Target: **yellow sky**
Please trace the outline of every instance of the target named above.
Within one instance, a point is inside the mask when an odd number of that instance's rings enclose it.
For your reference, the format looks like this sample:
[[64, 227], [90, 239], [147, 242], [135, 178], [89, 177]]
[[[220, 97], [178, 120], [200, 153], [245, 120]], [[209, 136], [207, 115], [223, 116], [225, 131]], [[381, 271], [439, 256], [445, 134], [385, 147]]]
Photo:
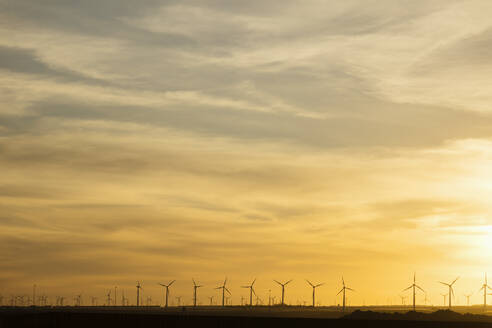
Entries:
[[336, 296], [343, 276], [356, 293], [349, 296], [351, 304], [397, 303], [402, 290], [411, 284], [413, 272], [433, 303], [440, 304], [444, 290], [436, 281], [460, 278], [456, 285], [457, 302], [466, 303], [462, 293], [475, 292], [472, 302], [480, 302], [479, 288], [485, 272], [491, 269], [492, 124], [491, 99], [492, 24], [488, 16], [492, 5], [487, 1], [313, 1], [183, 2], [117, 0], [78, 2], [0, 1], [0, 169], [0, 295], [29, 293], [35, 282], [40, 294], [61, 295], [98, 295], [101, 303], [106, 290], [116, 285], [134, 298], [136, 280], [143, 282], [145, 295], [161, 301], [158, 283], [176, 279], [172, 293], [190, 304], [192, 295], [192, 276], [206, 286], [199, 292], [200, 302], [218, 293], [214, 288], [227, 276], [235, 304], [248, 292], [239, 287], [258, 277], [256, 292], [266, 301], [269, 291], [278, 298], [281, 289], [272, 281], [294, 279], [287, 289], [286, 302], [309, 301], [311, 291], [304, 279], [327, 283], [317, 291], [322, 304], [341, 302]]

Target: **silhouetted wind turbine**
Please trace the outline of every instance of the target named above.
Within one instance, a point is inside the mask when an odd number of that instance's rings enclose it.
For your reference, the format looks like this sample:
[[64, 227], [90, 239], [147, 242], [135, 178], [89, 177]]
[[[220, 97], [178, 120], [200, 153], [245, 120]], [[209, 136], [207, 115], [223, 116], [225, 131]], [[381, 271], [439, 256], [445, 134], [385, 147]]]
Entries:
[[312, 284], [309, 280], [306, 279], [307, 283], [313, 288], [312, 295], [313, 305], [311, 306], [315, 307], [315, 292], [316, 288], [323, 285], [325, 283], [315, 284], [317, 285]]
[[449, 293], [449, 309], [451, 309], [451, 296], [454, 296], [454, 292], [452, 287], [455, 282], [460, 278], [458, 276], [452, 283], [448, 284], [440, 281], [439, 283], [443, 284], [444, 285], [448, 286], [449, 290], [448, 295]]
[[197, 285], [193, 278], [192, 279], [194, 286], [194, 307], [196, 307], [197, 303], [197, 289], [201, 287], [203, 287], [203, 285]]
[[254, 287], [253, 287], [256, 280], [256, 277], [251, 284], [252, 285], [240, 286], [243, 288], [249, 288], [250, 290], [250, 306], [252, 306], [252, 299], [253, 293], [256, 297], [256, 294], [254, 290]]
[[107, 305], [110, 306], [111, 304], [111, 295], [110, 297], [111, 293], [111, 290], [109, 290], [107, 296]]
[[343, 292], [343, 312], [345, 311], [346, 301], [346, 290], [354, 291], [356, 291], [348, 287], [346, 287], [343, 276], [342, 278], [342, 283], [343, 285], [342, 289], [336, 294], [338, 295]]
[[416, 309], [416, 288], [420, 289], [421, 291], [425, 293], [425, 292], [422, 288], [417, 285], [416, 284], [416, 276], [414, 272], [413, 284], [407, 288], [402, 291], [406, 291], [410, 289], [413, 289], [413, 311], [417, 310]]
[[471, 305], [470, 304], [470, 297], [474, 294], [472, 293], [470, 294], [464, 294], [464, 295], [467, 299], [467, 306]]
[[136, 284], [137, 292], [137, 301], [136, 306], [138, 307], [140, 303], [140, 289], [142, 289], [142, 286], [141, 286], [139, 281], [137, 281], [137, 286]]
[[282, 283], [276, 280], [273, 280], [281, 286], [282, 290], [281, 305], [285, 305], [284, 302], [285, 286], [291, 282], [293, 280], [290, 280], [284, 283]]
[[163, 288], [164, 286], [166, 290], [165, 299], [165, 306], [167, 309], [168, 305], [168, 301], [169, 287], [176, 281], [174, 280], [172, 281], [167, 285], [159, 283], [159, 285], [163, 286]]
[[479, 291], [483, 290], [484, 304], [484, 311], [486, 310], [487, 304], [487, 288], [490, 289], [492, 289], [488, 284], [487, 279], [487, 274], [485, 274], [485, 279], [484, 283]]
[[399, 296], [401, 299], [402, 305], [405, 305], [405, 299], [408, 297], [406, 296], [399, 295]]
[[226, 291], [230, 294], [231, 294], [229, 290], [228, 290], [226, 286], [227, 278], [225, 278], [223, 285], [216, 288], [214, 289], [222, 289], [222, 306], [225, 306], [225, 291]]

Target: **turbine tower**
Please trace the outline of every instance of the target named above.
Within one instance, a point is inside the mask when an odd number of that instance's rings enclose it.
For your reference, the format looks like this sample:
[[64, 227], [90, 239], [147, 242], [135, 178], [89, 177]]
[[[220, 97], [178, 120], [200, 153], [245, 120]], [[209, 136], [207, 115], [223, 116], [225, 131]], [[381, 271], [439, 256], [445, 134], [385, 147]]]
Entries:
[[464, 294], [464, 295], [467, 299], [467, 306], [470, 306], [470, 297], [474, 294], [472, 293], [470, 294]]
[[458, 276], [452, 283], [448, 284], [449, 283], [440, 282], [438, 283], [444, 284], [442, 285], [448, 286], [449, 290], [448, 295], [449, 293], [449, 309], [451, 309], [451, 299], [453, 295], [454, 297], [454, 292], [452, 287], [455, 282], [460, 278]]
[[316, 288], [321, 286], [325, 283], [315, 284], [317, 285], [312, 284], [309, 280], [306, 279], [307, 283], [313, 288], [312, 295], [312, 299], [313, 303], [312, 306], [315, 307], [315, 292]]
[[226, 286], [227, 278], [225, 278], [223, 285], [216, 288], [214, 289], [222, 289], [222, 306], [225, 306], [225, 291], [226, 291], [231, 295], [230, 291], [228, 290]]
[[486, 311], [487, 303], [487, 288], [490, 289], [492, 289], [488, 284], [487, 279], [487, 274], [485, 274], [485, 279], [484, 283], [479, 291], [483, 290], [484, 306], [484, 311]]
[[350, 288], [345, 285], [344, 279], [342, 276], [342, 283], [343, 287], [342, 288], [337, 294], [338, 295], [343, 292], [343, 312], [345, 312], [346, 302], [346, 290], [354, 291], [356, 291]]
[[192, 279], [194, 286], [194, 297], [193, 301], [194, 303], [194, 307], [196, 307], [197, 303], [197, 289], [201, 287], [203, 287], [203, 285], [197, 285], [193, 278]]
[[406, 291], [410, 289], [413, 289], [413, 311], [416, 311], [416, 288], [420, 289], [421, 291], [425, 293], [425, 292], [420, 286], [416, 285], [416, 275], [414, 272], [413, 283], [413, 284], [407, 288], [402, 291]]
[[293, 280], [290, 280], [284, 283], [282, 283], [276, 280], [273, 280], [281, 286], [282, 290], [281, 305], [285, 305], [284, 302], [285, 286], [291, 282]]
[[168, 306], [168, 302], [169, 288], [169, 287], [176, 281], [174, 280], [172, 281], [167, 285], [159, 283], [160, 286], [161, 284], [161, 286], [165, 287], [166, 291], [165, 298], [165, 305], [166, 309]]
[[137, 286], [136, 284], [137, 291], [137, 295], [136, 306], [138, 307], [140, 304], [140, 291], [142, 288], [142, 286], [141, 286], [139, 281], [137, 281]]
[[253, 293], [256, 297], [257, 296], [254, 290], [254, 287], [253, 287], [255, 283], [256, 279], [256, 277], [251, 284], [252, 285], [240, 286], [243, 288], [249, 288], [250, 290], [250, 306], [252, 306], [252, 299]]

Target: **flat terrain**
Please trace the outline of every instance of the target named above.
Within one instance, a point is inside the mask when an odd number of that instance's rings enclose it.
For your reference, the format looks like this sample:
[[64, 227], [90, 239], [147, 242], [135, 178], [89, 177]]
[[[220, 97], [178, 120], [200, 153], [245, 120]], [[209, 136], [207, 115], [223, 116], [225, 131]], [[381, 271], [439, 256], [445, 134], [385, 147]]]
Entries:
[[[483, 314], [483, 309], [466, 307], [467, 311], [454, 312], [430, 308], [423, 308], [416, 312], [408, 312], [408, 309], [393, 307], [367, 307], [361, 308], [344, 315], [337, 307], [308, 308], [304, 307], [255, 307], [251, 308], [230, 306], [224, 308], [220, 307], [171, 307], [166, 309], [155, 307], [9, 307], [0, 307], [0, 328], [7, 327], [30, 327], [49, 328], [82, 327], [86, 328], [111, 327], [125, 328], [154, 327], [198, 327], [202, 328], [215, 327], [269, 327], [301, 327], [305, 328], [318, 327], [492, 327], [492, 316]], [[463, 314], [470, 311], [477, 314]]]

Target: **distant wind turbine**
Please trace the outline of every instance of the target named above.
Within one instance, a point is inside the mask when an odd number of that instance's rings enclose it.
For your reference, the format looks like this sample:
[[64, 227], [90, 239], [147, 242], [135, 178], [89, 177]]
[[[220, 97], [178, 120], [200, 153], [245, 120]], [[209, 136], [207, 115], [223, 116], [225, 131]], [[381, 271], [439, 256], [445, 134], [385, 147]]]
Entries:
[[311, 283], [310, 281], [306, 279], [307, 283], [313, 288], [312, 295], [312, 306], [315, 307], [315, 292], [316, 288], [321, 286], [325, 283], [321, 283], [314, 285], [316, 284]]
[[193, 297], [194, 307], [198, 306], [197, 305], [197, 289], [201, 287], [203, 287], [203, 285], [197, 285], [193, 278], [192, 279], [194, 286], [194, 299]]
[[109, 290], [107, 296], [107, 305], [110, 306], [111, 304], [111, 290]]
[[137, 281], [137, 286], [136, 284], [137, 291], [137, 295], [136, 306], [138, 307], [140, 304], [140, 291], [142, 288], [142, 286], [141, 286], [139, 281]]
[[290, 280], [284, 283], [282, 283], [276, 280], [273, 280], [281, 286], [282, 290], [281, 305], [285, 305], [284, 301], [285, 287], [288, 284], [293, 280]]
[[254, 290], [254, 287], [253, 287], [255, 283], [256, 279], [256, 277], [251, 284], [252, 285], [240, 286], [243, 288], [249, 288], [250, 290], [250, 306], [252, 306], [252, 302], [253, 298], [252, 299], [253, 293], [256, 297], [257, 296]]
[[222, 289], [222, 306], [225, 306], [225, 291], [226, 291], [231, 295], [230, 291], [228, 290], [226, 286], [227, 280], [227, 278], [225, 278], [225, 279], [222, 286], [217, 287], [214, 289]]
[[164, 287], [165, 287], [166, 292], [165, 297], [165, 305], [166, 309], [168, 306], [168, 302], [169, 288], [169, 287], [176, 281], [174, 280], [172, 281], [167, 285], [160, 283], [158, 284], [160, 285]]
[[345, 312], [346, 300], [346, 290], [354, 291], [356, 291], [350, 288], [345, 285], [344, 279], [342, 276], [342, 283], [343, 287], [342, 288], [337, 294], [338, 295], [343, 292], [343, 312]]
[[451, 299], [453, 295], [454, 297], [454, 292], [452, 287], [455, 282], [460, 278], [458, 277], [451, 283], [450, 284], [439, 281], [439, 283], [444, 284], [442, 285], [448, 286], [449, 290], [448, 295], [449, 293], [449, 309], [451, 309]]
[[443, 296], [443, 306], [447, 305], [446, 304], [446, 297], [449, 295], [447, 294], [441, 294], [439, 295]]
[[464, 295], [467, 299], [467, 306], [470, 306], [470, 297], [474, 294], [472, 293], [470, 294], [464, 294]]
[[399, 296], [401, 299], [402, 304], [404, 307], [405, 303], [405, 299], [408, 297], [406, 296], [399, 295]]
[[414, 283], [407, 288], [402, 291], [406, 291], [410, 289], [413, 289], [413, 311], [417, 310], [416, 309], [416, 288], [420, 289], [421, 291], [425, 293], [425, 292], [420, 286], [416, 285], [416, 275], [414, 272], [413, 282]]
[[490, 289], [492, 289], [488, 284], [487, 279], [487, 274], [485, 274], [485, 279], [484, 283], [479, 291], [483, 290], [484, 306], [484, 311], [486, 311], [487, 303], [487, 288]]

